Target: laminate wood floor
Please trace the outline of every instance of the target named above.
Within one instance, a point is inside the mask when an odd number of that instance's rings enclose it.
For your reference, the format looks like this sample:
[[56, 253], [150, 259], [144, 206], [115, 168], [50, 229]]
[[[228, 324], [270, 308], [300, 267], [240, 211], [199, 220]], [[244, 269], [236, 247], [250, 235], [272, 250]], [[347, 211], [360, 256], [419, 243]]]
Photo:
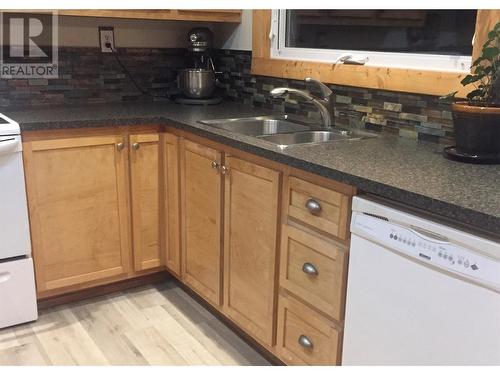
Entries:
[[265, 359], [187, 294], [171, 280], [164, 283], [142, 287], [53, 308], [42, 311], [38, 321], [0, 330], [0, 365], [270, 365]]

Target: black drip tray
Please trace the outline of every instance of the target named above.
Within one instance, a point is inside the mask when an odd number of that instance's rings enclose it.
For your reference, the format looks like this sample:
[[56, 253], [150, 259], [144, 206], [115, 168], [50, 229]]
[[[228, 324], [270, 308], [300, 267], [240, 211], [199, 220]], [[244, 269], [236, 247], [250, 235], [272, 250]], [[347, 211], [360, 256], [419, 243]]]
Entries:
[[446, 158], [457, 161], [470, 163], [481, 164], [500, 164], [500, 154], [469, 154], [461, 152], [457, 150], [456, 146], [450, 146], [445, 148], [444, 148], [443, 152]]

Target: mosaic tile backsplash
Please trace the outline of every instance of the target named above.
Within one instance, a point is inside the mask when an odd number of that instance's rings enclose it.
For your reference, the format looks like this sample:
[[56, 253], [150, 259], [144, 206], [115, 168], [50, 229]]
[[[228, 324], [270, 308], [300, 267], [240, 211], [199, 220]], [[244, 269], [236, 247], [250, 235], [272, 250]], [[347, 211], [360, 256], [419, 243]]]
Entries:
[[[346, 86], [329, 85], [335, 95], [335, 125], [362, 128], [382, 132], [388, 132], [398, 134], [403, 137], [447, 144], [451, 143], [453, 139], [453, 125], [450, 105], [439, 101], [437, 96], [411, 94]], [[293, 80], [251, 75], [251, 52], [222, 50], [217, 53], [216, 61], [218, 69], [224, 72], [224, 76], [221, 80], [226, 88], [226, 95], [234, 101], [252, 104], [256, 106], [278, 110], [287, 113], [319, 120], [320, 116], [314, 106], [292, 96], [285, 99], [270, 97], [269, 93], [274, 87], [285, 86], [313, 91], [315, 86], [306, 85], [304, 81]]]
[[[119, 57], [141, 87], [153, 93], [153, 97], [141, 94], [123, 71], [113, 55], [100, 53], [97, 48], [84, 48], [62, 47], [59, 52], [60, 77], [56, 79], [10, 80], [0, 80], [0, 112], [2, 107], [39, 107], [69, 104], [83, 104], [117, 102], [163, 100], [159, 96], [175, 92], [175, 80], [178, 70], [186, 66], [187, 52], [183, 49], [165, 49], [133, 48], [119, 49]], [[444, 143], [449, 143], [453, 138], [453, 126], [450, 105], [439, 102], [438, 97], [334, 85], [330, 85], [335, 94], [335, 121], [337, 125], [369, 129], [374, 131], [395, 133], [408, 138]], [[285, 86], [308, 90], [315, 90], [301, 81], [251, 75], [251, 52], [241, 51], [219, 50], [214, 52], [214, 60], [217, 70], [222, 71], [224, 75], [220, 78], [226, 97], [231, 100], [319, 120], [319, 113], [312, 105], [294, 97], [283, 99], [270, 97], [269, 93], [274, 87]]]
[[[111, 53], [101, 53], [98, 48], [83, 48], [61, 47], [59, 51], [59, 79], [0, 79], [0, 107], [20, 107], [49, 106], [68, 104], [75, 104], [104, 103], [126, 101], [142, 101], [155, 100], [155, 97], [142, 95], [136, 88]], [[118, 50], [120, 59], [130, 72], [141, 87], [159, 96], [174, 87], [178, 69], [183, 68], [186, 63], [186, 51], [182, 49], [137, 49], [127, 48]]]

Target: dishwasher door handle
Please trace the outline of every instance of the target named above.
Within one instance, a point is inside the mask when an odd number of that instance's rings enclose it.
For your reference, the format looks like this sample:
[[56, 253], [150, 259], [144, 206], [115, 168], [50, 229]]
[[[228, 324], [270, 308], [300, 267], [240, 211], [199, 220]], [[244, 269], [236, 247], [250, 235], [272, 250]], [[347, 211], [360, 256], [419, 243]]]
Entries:
[[443, 244], [451, 242], [448, 238], [438, 234], [420, 228], [416, 228], [416, 227], [409, 225], [409, 230], [418, 236], [426, 240], [434, 242], [439, 242]]

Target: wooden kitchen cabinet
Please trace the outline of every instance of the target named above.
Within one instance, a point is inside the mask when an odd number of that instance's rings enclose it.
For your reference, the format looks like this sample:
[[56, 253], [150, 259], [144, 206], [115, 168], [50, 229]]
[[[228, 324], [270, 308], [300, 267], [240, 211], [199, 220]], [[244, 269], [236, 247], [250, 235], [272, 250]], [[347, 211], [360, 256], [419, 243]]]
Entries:
[[339, 322], [343, 321], [345, 298], [348, 247], [344, 245], [313, 233], [309, 233], [304, 230], [285, 224], [282, 229], [280, 277], [280, 286], [286, 289]]
[[281, 359], [290, 365], [319, 365], [324, 366], [339, 365], [341, 356], [342, 331], [342, 327], [325, 318], [316, 311], [297, 301], [290, 295], [284, 293], [279, 296], [278, 320], [277, 351]]
[[225, 159], [225, 206], [224, 289], [224, 312], [241, 327], [265, 345], [272, 346], [274, 341], [275, 321], [276, 268], [279, 216], [279, 202], [281, 182], [280, 172], [228, 155]]
[[285, 206], [289, 217], [322, 232], [327, 235], [336, 237], [342, 240], [347, 240], [349, 235], [349, 228], [350, 196], [331, 188], [324, 186], [292, 176], [290, 176], [287, 181], [286, 193], [287, 199]]
[[37, 288], [39, 296], [56, 289], [69, 287], [84, 283], [116, 277], [127, 274], [130, 266], [129, 215], [127, 170], [128, 166], [128, 154], [125, 137], [118, 135], [32, 141], [24, 144], [25, 165], [33, 250], [35, 264]]
[[160, 211], [159, 207], [160, 203], [160, 134], [139, 134], [130, 136], [129, 140], [130, 152], [130, 170], [133, 238], [134, 270], [139, 271], [159, 267], [163, 262], [160, 243], [160, 224], [159, 217]]
[[182, 280], [211, 303], [217, 306], [221, 305], [221, 271], [222, 203], [222, 175], [220, 171], [222, 162], [222, 154], [218, 150], [184, 139], [181, 143], [180, 163], [181, 167], [181, 183], [182, 255]]
[[166, 234], [165, 239], [165, 264], [168, 270], [178, 277], [181, 277], [181, 255], [180, 232], [180, 192], [179, 159], [179, 137], [169, 133], [162, 134], [163, 140], [163, 171], [164, 181], [163, 183], [165, 187], [163, 200], [165, 207], [164, 211], [165, 223], [163, 230]]
[[120, 9], [106, 10], [88, 9], [84, 10], [70, 9], [58, 10], [58, 15], [65, 16], [100, 17], [115, 18], [143, 19], [160, 20], [193, 21], [218, 22], [222, 22], [241, 23], [241, 10], [237, 9]]

